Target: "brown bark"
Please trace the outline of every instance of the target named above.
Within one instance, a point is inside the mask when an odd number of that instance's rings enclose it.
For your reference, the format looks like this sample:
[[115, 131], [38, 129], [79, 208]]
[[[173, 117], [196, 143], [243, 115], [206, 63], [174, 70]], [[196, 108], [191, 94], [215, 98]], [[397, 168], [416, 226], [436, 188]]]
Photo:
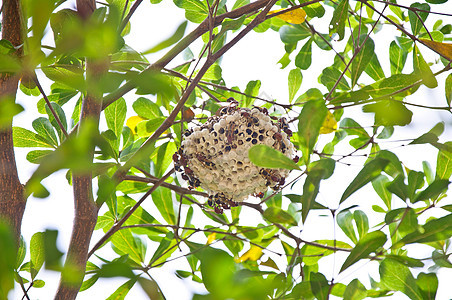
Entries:
[[[12, 119], [7, 123], [0, 127], [0, 220], [6, 221], [10, 225], [17, 243], [20, 238], [21, 224], [26, 203], [24, 198], [23, 187], [20, 182], [18, 176], [13, 145], [12, 130]], [[20, 11], [20, 0], [3, 0], [2, 23], [2, 38], [8, 40], [16, 47], [22, 44], [22, 37]], [[14, 103], [18, 84], [19, 76], [15, 74], [2, 73], [0, 76], [0, 104], [4, 104], [8, 102]], [[18, 48], [15, 55], [20, 56], [22, 53], [22, 48]]]
[[[76, 298], [84, 278], [90, 242], [97, 220], [98, 212], [98, 208], [95, 203], [92, 192], [92, 172], [73, 173], [73, 183], [74, 203], [75, 213], [71, 239], [64, 268], [55, 299], [69, 300]], [[102, 105], [102, 92], [96, 89], [96, 83], [108, 68], [108, 61], [94, 61], [87, 59], [86, 63], [87, 93], [83, 101], [81, 111], [79, 131], [87, 127], [97, 131]], [[92, 0], [77, 0], [77, 9], [79, 14], [83, 19], [87, 19], [93, 12], [95, 8], [95, 2]], [[89, 152], [89, 159], [92, 160], [94, 156], [94, 144]]]

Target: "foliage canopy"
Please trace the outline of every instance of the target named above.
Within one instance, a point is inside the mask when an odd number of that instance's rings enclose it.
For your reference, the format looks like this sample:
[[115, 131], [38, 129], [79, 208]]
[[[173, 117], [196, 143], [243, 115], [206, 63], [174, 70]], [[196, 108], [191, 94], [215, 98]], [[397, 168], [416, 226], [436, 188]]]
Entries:
[[[105, 2], [79, 1], [75, 11], [63, 0], [4, 0], [2, 13], [3, 23], [0, 45], [0, 145], [2, 151], [10, 146], [29, 148], [26, 159], [38, 167], [22, 186], [13, 186], [5, 174], [0, 183], [0, 214], [9, 226], [0, 225], [0, 300], [6, 297], [15, 284], [21, 287], [26, 298], [46, 283], [38, 277], [42, 268], [62, 272], [56, 299], [74, 299], [80, 290], [88, 294], [99, 278], [124, 277], [126, 282], [112, 290], [109, 299], [123, 299], [133, 287], [140, 284], [151, 299], [164, 299], [164, 293], [149, 272], [177, 259], [182, 262], [176, 276], [204, 286], [206, 294], [194, 295], [192, 299], [328, 299], [331, 295], [346, 299], [380, 298], [400, 292], [412, 299], [434, 299], [441, 282], [436, 273], [443, 268], [451, 268], [452, 203], [447, 195], [452, 169], [452, 141], [439, 139], [451, 122], [438, 122], [432, 129], [415, 122], [426, 111], [439, 111], [450, 117], [452, 96], [452, 23], [448, 0], [402, 1], [328, 0], [285, 0], [229, 1], [174, 0], [175, 8], [184, 10], [185, 17], [172, 36], [140, 54], [124, 41], [131, 28], [130, 19], [142, 1], [109, 0]], [[251, 198], [219, 216], [207, 204], [203, 189], [190, 189], [174, 172], [172, 157], [180, 146], [184, 130], [203, 123], [232, 97], [243, 107], [264, 106], [272, 116], [286, 116], [293, 134], [292, 139], [301, 157], [297, 165], [267, 149], [256, 145], [249, 154], [254, 164], [272, 167], [282, 164], [292, 171], [292, 178], [281, 191], [267, 193], [263, 199]], [[264, 36], [278, 31], [284, 54], [280, 60], [261, 63], [278, 64], [287, 71], [287, 99], [265, 99], [260, 79], [243, 83], [244, 89], [229, 84], [222, 76], [222, 57], [252, 30]], [[9, 209], [14, 201], [25, 204], [29, 196], [40, 198], [52, 197], [41, 181], [62, 169], [74, 191], [75, 216], [70, 248], [62, 252], [56, 245], [58, 231], [37, 232], [26, 242], [19, 234], [23, 211]], [[12, 126], [13, 118], [25, 108], [15, 102], [15, 94], [35, 102], [39, 115], [30, 123]], [[407, 158], [395, 154], [400, 146], [413, 152], [422, 168], [408, 169]], [[321, 196], [336, 178], [346, 183], [333, 199], [323, 200]], [[4, 156], [0, 162], [8, 172], [17, 177], [14, 156]], [[416, 96], [441, 88], [446, 94], [437, 101]], [[304, 76], [318, 78], [317, 85], [301, 91]], [[320, 53], [332, 61], [322, 70], [314, 59]], [[359, 266], [369, 266], [370, 280], [354, 274]], [[423, 157], [425, 148], [437, 149], [437, 157]], [[90, 242], [93, 229], [104, 233], [102, 239]], [[316, 234], [317, 226], [328, 226], [329, 235]], [[415, 248], [421, 244], [428, 248], [421, 258]], [[417, 136], [407, 136], [406, 127], [415, 127]], [[11, 26], [11, 17], [20, 17], [17, 27]], [[150, 0], [158, 11], [160, 0]], [[161, 57], [150, 62], [146, 54]], [[249, 215], [258, 215], [250, 226]], [[41, 87], [44, 77], [51, 85]], [[53, 44], [47, 44], [49, 35], [53, 36]]]

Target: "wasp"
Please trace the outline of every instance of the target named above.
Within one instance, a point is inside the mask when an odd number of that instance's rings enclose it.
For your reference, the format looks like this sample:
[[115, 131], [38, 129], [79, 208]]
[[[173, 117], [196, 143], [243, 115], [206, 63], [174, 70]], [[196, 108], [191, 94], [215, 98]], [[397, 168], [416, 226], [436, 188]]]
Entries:
[[254, 194], [254, 196], [262, 199], [264, 197], [264, 193], [262, 192], [258, 192], [260, 193]]
[[227, 106], [223, 106], [219, 108], [215, 114], [215, 116], [220, 117], [226, 114], [230, 114], [238, 109], [239, 102], [234, 99], [232, 97], [226, 100], [231, 103]]
[[266, 181], [266, 185], [271, 187], [272, 189], [277, 190], [285, 183], [285, 178], [279, 175], [276, 171], [268, 169], [260, 169], [259, 173]]
[[208, 159], [205, 155], [200, 153], [196, 153], [195, 156], [198, 160], [200, 162], [206, 167], [210, 169], [215, 167], [215, 164]]
[[238, 133], [238, 129], [236, 129], [236, 124], [233, 122], [229, 124], [228, 128], [225, 133], [227, 141], [226, 140], [226, 144], [232, 144], [232, 143], [236, 138], [236, 136], [234, 136]]
[[287, 121], [284, 117], [281, 117], [278, 121], [278, 125], [279, 129], [283, 131], [290, 137], [292, 136], [292, 132], [289, 128]]

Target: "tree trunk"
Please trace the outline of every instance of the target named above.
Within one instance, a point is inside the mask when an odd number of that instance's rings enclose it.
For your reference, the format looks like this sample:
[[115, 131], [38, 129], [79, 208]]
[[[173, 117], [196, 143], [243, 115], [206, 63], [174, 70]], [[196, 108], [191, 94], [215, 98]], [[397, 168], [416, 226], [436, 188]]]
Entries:
[[[17, 170], [13, 145], [12, 128], [12, 118], [5, 123], [0, 125], [0, 220], [4, 221], [10, 226], [16, 240], [16, 247], [20, 239], [21, 225], [26, 203], [24, 198], [23, 187], [19, 180]], [[22, 44], [21, 16], [20, 0], [3, 0], [2, 23], [2, 38], [9, 41], [16, 47]], [[15, 101], [19, 77], [19, 74], [0, 73], [0, 107], [4, 108], [13, 106]], [[22, 52], [22, 46], [16, 50], [15, 55], [21, 56]]]

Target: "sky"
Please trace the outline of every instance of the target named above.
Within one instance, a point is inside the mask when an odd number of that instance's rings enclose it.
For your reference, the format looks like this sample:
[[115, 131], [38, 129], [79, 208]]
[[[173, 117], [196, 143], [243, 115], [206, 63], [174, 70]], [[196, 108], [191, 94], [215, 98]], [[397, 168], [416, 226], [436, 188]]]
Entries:
[[[285, 101], [288, 97], [287, 75], [293, 64], [282, 71], [277, 63], [284, 53], [278, 33], [270, 30], [263, 35], [252, 32], [229, 51], [222, 59], [223, 77], [228, 87], [239, 86], [243, 91], [248, 81], [259, 79], [263, 82], [260, 96]], [[29, 241], [33, 233], [50, 228], [59, 229], [59, 248], [65, 252], [69, 243], [73, 214], [72, 191], [65, 178], [65, 171], [61, 171], [46, 179], [43, 183], [51, 192], [51, 196], [46, 199], [29, 198], [24, 216], [22, 229], [25, 240]], [[131, 19], [132, 31], [126, 38], [126, 43], [137, 51], [144, 51], [170, 36], [184, 19], [184, 12], [168, 0], [156, 5], [151, 5], [149, 1], [145, 0]], [[182, 259], [170, 263], [159, 269], [151, 270], [151, 274], [161, 287], [167, 299], [189, 300], [193, 292], [205, 291], [201, 286], [190, 281], [178, 279], [173, 272], [186, 262]], [[335, 206], [346, 186], [360, 169], [359, 162], [352, 160], [352, 166], [337, 165], [335, 175], [324, 183], [319, 196], [319, 201], [331, 207]], [[408, 168], [422, 170], [422, 160], [436, 157], [436, 151], [429, 146], [401, 147], [387, 143], [387, 147], [403, 158]], [[441, 120], [446, 120], [451, 126], [449, 115], [422, 110], [415, 114], [412, 125], [399, 129], [400, 136], [416, 137], [421, 129], [428, 130]], [[311, 240], [323, 238], [331, 238], [331, 232], [335, 230], [331, 217], [322, 217], [311, 213], [302, 232], [294, 232], [300, 237]], [[79, 293], [78, 299], [106, 299], [125, 279], [105, 279], [87, 291]], [[41, 289], [32, 289], [30, 296], [34, 299], [48, 299], [54, 295], [59, 279], [59, 273], [42, 270], [38, 277], [46, 281], [46, 286]], [[366, 282], [368, 272], [378, 279], [378, 264], [372, 263], [358, 263], [335, 279], [349, 281], [359, 274], [361, 281]], [[31, 120], [37, 116], [36, 102], [29, 99], [22, 95], [17, 100], [27, 109], [14, 120], [14, 125], [31, 129]], [[410, 101], [423, 102], [428, 98], [431, 105], [444, 105], [444, 89], [441, 85], [445, 79], [439, 78], [440, 86], [433, 91], [422, 86], [423, 92], [416, 98], [410, 98]], [[17, 159], [21, 181], [25, 182], [36, 167], [25, 160], [28, 149], [17, 148]], [[370, 197], [369, 201], [361, 202], [364, 211], [369, 211], [371, 204], [382, 204], [371, 187], [353, 194], [351, 202]], [[440, 282], [439, 299], [444, 299], [448, 291], [448, 283], [452, 278], [452, 271], [442, 270], [438, 275]], [[324, 52], [314, 51], [313, 62], [315, 70], [320, 70], [332, 63]], [[303, 72], [304, 78], [298, 96], [311, 87], [319, 85], [315, 76], [310, 77], [308, 72]], [[333, 264], [336, 273], [345, 258], [332, 255], [322, 260], [327, 269]], [[248, 225], [254, 225], [259, 218], [254, 211], [244, 208], [248, 217], [241, 221]], [[140, 287], [134, 287], [129, 294], [128, 299], [146, 299]], [[360, 117], [356, 119], [361, 125], [371, 125], [373, 121], [371, 115], [365, 116], [358, 110]], [[431, 250], [420, 246], [415, 250], [419, 258], [429, 254]], [[446, 127], [442, 141], [452, 140], [452, 131]], [[17, 287], [10, 299], [20, 299], [23, 293]], [[319, 31], [327, 32], [327, 25], [318, 22], [314, 24]], [[163, 54], [166, 50], [147, 57], [151, 62]], [[95, 243], [101, 236], [100, 231], [96, 231], [91, 240]], [[387, 54], [381, 46], [379, 56], [382, 62]], [[402, 299], [400, 293], [387, 299]], [[129, 104], [128, 117], [134, 114]], [[190, 23], [187, 33], [196, 27]], [[340, 232], [336, 229], [336, 237], [341, 238]], [[114, 253], [103, 248], [104, 254]], [[321, 143], [332, 137], [322, 137]], [[125, 97], [134, 97], [132, 92]], [[346, 153], [351, 148], [343, 148]], [[151, 246], [147, 252], [152, 254]], [[198, 48], [193, 50], [196, 56]], [[451, 202], [450, 196], [445, 201]], [[50, 33], [46, 38], [52, 39]], [[48, 83], [46, 91], [50, 91]], [[423, 55], [428, 58], [424, 50]]]

